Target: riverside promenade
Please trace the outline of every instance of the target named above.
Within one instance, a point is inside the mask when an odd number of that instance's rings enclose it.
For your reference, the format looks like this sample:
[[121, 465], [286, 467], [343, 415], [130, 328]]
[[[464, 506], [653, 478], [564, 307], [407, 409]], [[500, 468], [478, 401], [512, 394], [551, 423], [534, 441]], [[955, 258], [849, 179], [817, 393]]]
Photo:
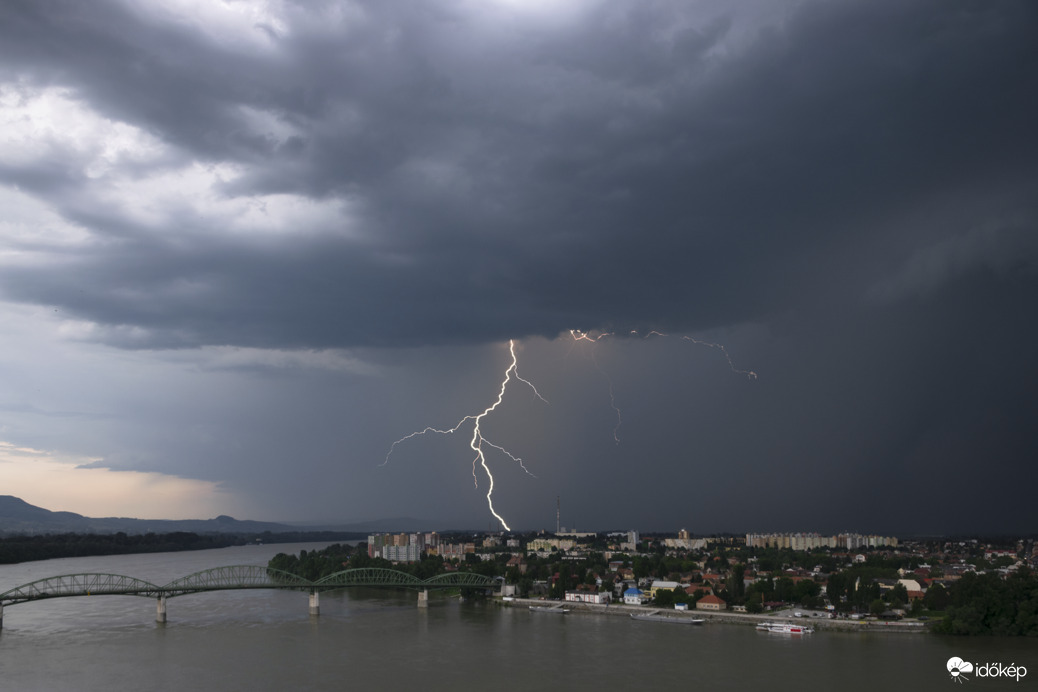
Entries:
[[706, 624], [731, 624], [753, 626], [761, 622], [796, 622], [816, 629], [855, 632], [890, 632], [912, 634], [928, 633], [926, 623], [915, 621], [856, 620], [817, 618], [794, 618], [791, 610], [780, 611], [776, 613], [748, 614], [695, 610], [681, 611], [673, 609], [654, 608], [650, 606], [635, 606], [616, 603], [605, 605], [566, 601], [514, 598], [510, 600], [499, 599], [502, 605], [511, 607], [546, 606], [556, 606], [574, 611], [614, 616], [629, 617], [633, 614], [645, 614], [655, 611], [677, 619], [704, 619]]

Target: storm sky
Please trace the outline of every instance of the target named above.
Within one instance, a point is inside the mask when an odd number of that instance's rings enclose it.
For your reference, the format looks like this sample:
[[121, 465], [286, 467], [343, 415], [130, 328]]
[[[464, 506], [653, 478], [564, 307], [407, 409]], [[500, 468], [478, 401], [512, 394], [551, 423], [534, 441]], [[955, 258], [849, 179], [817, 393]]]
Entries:
[[520, 380], [511, 377], [499, 408], [480, 420], [495, 509], [515, 529], [554, 528], [557, 496], [563, 525], [583, 530], [953, 532], [1034, 532], [1038, 409], [1038, 10], [1033, 2], [877, 1], [423, 0], [392, 2], [165, 0], [145, 3], [7, 0], [0, 12], [0, 491], [51, 509], [103, 516], [349, 521], [408, 516], [430, 520], [429, 529], [499, 527], [487, 503], [488, 477], [473, 461], [471, 419], [450, 436], [431, 433], [391, 444], [427, 426], [446, 430], [495, 403], [515, 344]]

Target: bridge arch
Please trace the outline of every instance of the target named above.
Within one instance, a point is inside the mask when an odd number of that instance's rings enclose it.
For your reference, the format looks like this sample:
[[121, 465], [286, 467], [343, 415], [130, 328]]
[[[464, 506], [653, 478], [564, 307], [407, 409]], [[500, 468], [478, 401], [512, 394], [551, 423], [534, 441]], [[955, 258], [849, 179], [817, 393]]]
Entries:
[[123, 575], [104, 573], [79, 573], [45, 578], [16, 587], [0, 594], [0, 605], [5, 604], [9, 605], [48, 598], [100, 595], [129, 595], [149, 597], [156, 597], [162, 594], [162, 587], [141, 579]]
[[352, 586], [389, 587], [417, 589], [422, 588], [423, 581], [413, 575], [401, 571], [384, 568], [356, 568], [345, 570], [328, 575], [315, 582], [315, 587], [322, 590], [327, 590]]
[[181, 577], [161, 587], [163, 595], [170, 597], [207, 591], [246, 589], [264, 589], [309, 590], [314, 586], [312, 582], [298, 575], [273, 568], [253, 565], [236, 565], [208, 569]]
[[471, 572], [450, 572], [433, 576], [423, 582], [423, 588], [485, 588], [500, 589], [503, 580]]
[[410, 574], [396, 570], [381, 568], [355, 568], [334, 573], [314, 582], [314, 587], [320, 590], [358, 586], [406, 588], [422, 590], [429, 589], [467, 588], [489, 588], [498, 589], [501, 583], [498, 579], [470, 572], [449, 572], [423, 580]]

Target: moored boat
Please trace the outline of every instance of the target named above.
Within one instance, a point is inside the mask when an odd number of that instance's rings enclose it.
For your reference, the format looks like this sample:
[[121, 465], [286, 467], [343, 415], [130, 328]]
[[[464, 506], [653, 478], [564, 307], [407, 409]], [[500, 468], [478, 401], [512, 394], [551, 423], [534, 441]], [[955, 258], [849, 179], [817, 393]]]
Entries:
[[560, 606], [529, 606], [529, 610], [536, 612], [545, 612], [552, 613], [565, 614], [569, 612], [569, 609], [564, 608]]
[[704, 623], [703, 619], [697, 618], [675, 617], [651, 613], [646, 614], [632, 614], [631, 618], [635, 620], [646, 621], [667, 622], [679, 624], [691, 624], [700, 625]]
[[[792, 634], [809, 634], [814, 632], [813, 628], [789, 623], [767, 623], [767, 631], [775, 633]], [[757, 629], [761, 629], [760, 624]]]

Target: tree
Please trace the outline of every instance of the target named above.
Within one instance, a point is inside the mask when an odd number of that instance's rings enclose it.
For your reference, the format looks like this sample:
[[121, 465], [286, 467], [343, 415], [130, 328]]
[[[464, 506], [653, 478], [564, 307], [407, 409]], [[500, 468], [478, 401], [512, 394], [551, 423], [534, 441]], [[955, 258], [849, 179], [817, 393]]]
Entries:
[[657, 589], [654, 599], [654, 605], [664, 608], [673, 606], [674, 602], [674, 591], [667, 589]]
[[880, 588], [879, 584], [870, 579], [863, 578], [854, 591], [853, 602], [857, 607], [864, 608], [874, 600], [880, 598]]
[[726, 588], [730, 598], [733, 603], [742, 603], [745, 593], [745, 586], [744, 582], [745, 570], [745, 564], [738, 563], [732, 569], [726, 583]]
[[796, 601], [806, 605], [809, 600], [813, 599], [819, 595], [821, 588], [819, 584], [813, 580], [807, 579], [802, 579], [796, 583]]
[[646, 557], [639, 555], [634, 558], [632, 568], [636, 579], [643, 579], [649, 576], [650, 570], [650, 563]]
[[780, 577], [775, 583], [775, 595], [776, 599], [785, 602], [791, 602], [795, 600], [796, 594], [796, 586], [790, 577]]
[[827, 585], [827, 594], [832, 603], [838, 607], [842, 601], [847, 595], [847, 585], [848, 581], [845, 574], [841, 573], [834, 573], [829, 575]]
[[689, 603], [690, 597], [680, 586], [673, 589], [657, 589], [654, 600], [654, 604], [660, 607], [670, 607], [677, 603]]

